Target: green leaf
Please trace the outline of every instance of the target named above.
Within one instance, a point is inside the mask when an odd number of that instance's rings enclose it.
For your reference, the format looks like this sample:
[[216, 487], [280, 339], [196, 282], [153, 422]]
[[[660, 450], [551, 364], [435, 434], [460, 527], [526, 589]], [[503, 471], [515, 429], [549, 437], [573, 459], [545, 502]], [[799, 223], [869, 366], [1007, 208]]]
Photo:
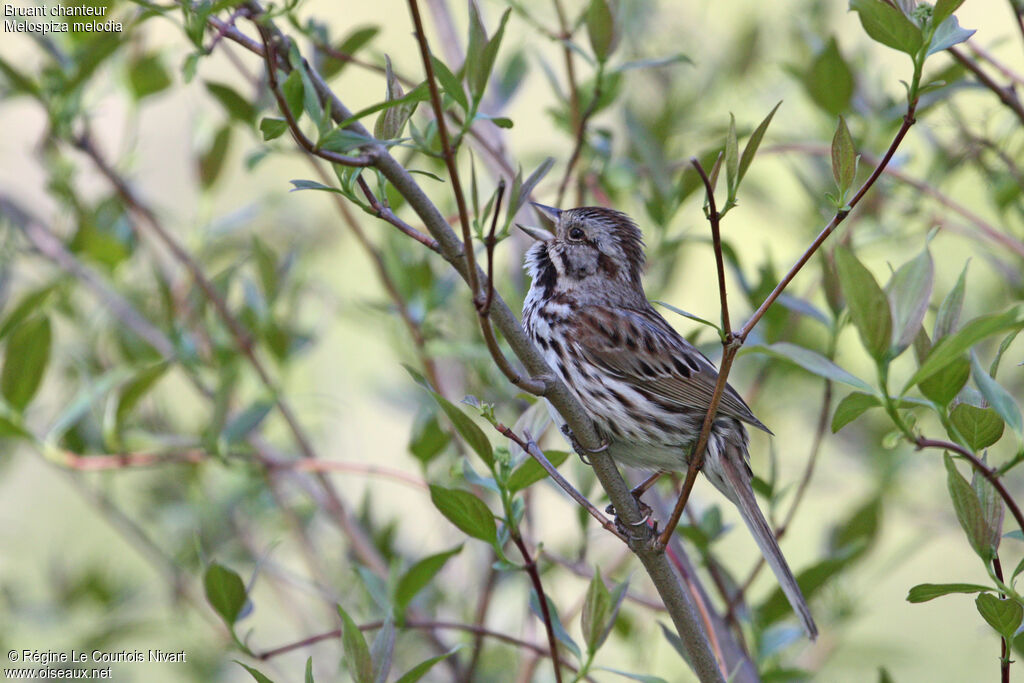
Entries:
[[443, 515], [457, 527], [469, 536], [491, 543], [495, 542], [497, 537], [497, 530], [493, 515], [484, 502], [469, 492], [457, 489], [450, 489], [435, 485], [430, 485], [431, 501]]
[[475, 102], [479, 100], [486, 86], [487, 76], [483, 75], [484, 63], [484, 54], [488, 41], [487, 34], [476, 3], [471, 0], [468, 2], [469, 8], [469, 18], [468, 37], [465, 62], [465, 79]]
[[292, 192], [304, 190], [314, 190], [332, 192], [340, 194], [343, 194], [340, 189], [328, 186], [318, 182], [309, 180], [290, 180], [293, 186]]
[[839, 116], [848, 109], [854, 90], [854, 79], [853, 72], [840, 53], [835, 37], [831, 35], [824, 49], [817, 55], [803, 79], [804, 86], [813, 101], [825, 111], [833, 116]]
[[274, 681], [259, 671], [237, 660], [232, 660], [237, 664], [244, 668], [258, 683], [274, 683]]
[[242, 441], [262, 423], [274, 406], [274, 402], [267, 399], [261, 399], [256, 401], [232, 419], [224, 428], [220, 437], [226, 444], [231, 445]]
[[346, 153], [350, 151], [374, 143], [373, 139], [344, 128], [337, 127], [330, 130], [323, 136], [320, 139], [317, 144], [318, 148], [339, 153]]
[[432, 55], [431, 60], [434, 70], [435, 75], [445, 93], [451, 97], [461, 106], [464, 111], [469, 112], [469, 104], [465, 92], [461, 83], [446, 65], [439, 59]]
[[965, 0], [937, 0], [934, 7], [932, 15], [932, 20], [934, 24], [941, 24], [947, 17], [951, 16]]
[[967, 382], [970, 376], [970, 364], [965, 355], [961, 355], [944, 368], [919, 383], [918, 387], [924, 396], [942, 406], [947, 406], [958, 394]]
[[282, 135], [288, 128], [287, 122], [283, 119], [272, 117], [265, 117], [260, 121], [259, 128], [263, 136], [264, 141], [272, 140]]
[[586, 26], [589, 40], [593, 51], [599, 62], [605, 63], [617, 47], [620, 33], [617, 29], [615, 13], [612, 4], [612, 0], [591, 0], [586, 15]]
[[507, 8], [502, 15], [498, 29], [485, 47], [480, 63], [480, 68], [474, 81], [471, 81], [471, 88], [475, 88], [474, 92], [477, 99], [481, 97], [485, 91], [488, 82], [493, 71], [497, 56], [504, 34], [507, 22], [511, 13], [511, 8]]
[[231, 118], [251, 125], [257, 116], [256, 108], [248, 101], [228, 85], [214, 82], [206, 81], [205, 86], [208, 91], [224, 108]]
[[435, 415], [431, 413], [418, 418], [414, 426], [408, 449], [422, 464], [426, 464], [443, 451], [452, 438], [450, 433], [442, 429]]
[[[557, 609], [553, 601], [546, 596], [543, 597], [546, 601], [551, 622], [552, 630], [557, 640], [563, 644], [578, 659], [582, 660], [582, 654], [578, 645], [566, 631], [561, 620]], [[531, 589], [529, 600], [529, 608], [537, 618], [543, 622], [543, 615], [536, 591]]]
[[506, 223], [510, 223], [518, 211], [528, 200], [534, 188], [551, 169], [555, 161], [553, 157], [547, 157], [535, 171], [524, 181], [520, 182], [521, 174], [518, 172], [514, 180], [507, 214]]
[[933, 263], [929, 252], [926, 247], [918, 256], [901, 266], [893, 275], [886, 289], [892, 317], [892, 346], [889, 356], [894, 358], [901, 354], [912, 342], [921, 327], [931, 295], [934, 274]]
[[346, 60], [334, 58], [331, 54], [343, 55], [351, 57], [371, 41], [380, 32], [380, 28], [376, 26], [362, 26], [354, 29], [332, 50], [328, 54], [321, 69], [321, 74], [324, 79], [329, 79], [341, 71], [349, 62]]
[[852, 392], [844, 398], [836, 407], [831, 424], [831, 429], [834, 434], [871, 408], [882, 406], [881, 400], [875, 395], [858, 392]]
[[992, 547], [989, 541], [989, 529], [982, 512], [980, 501], [972, 488], [957, 470], [952, 458], [946, 453], [943, 458], [947, 472], [947, 484], [958, 519], [968, 538], [969, 543], [978, 555], [987, 563], [992, 557]]
[[307, 658], [305, 670], [305, 683], [315, 683], [313, 675], [312, 664], [312, 658], [311, 656]]
[[735, 116], [730, 112], [730, 122], [727, 134], [725, 146], [725, 161], [728, 196], [730, 201], [735, 199], [739, 183], [738, 171], [739, 159], [737, 136], [735, 122]]
[[148, 54], [134, 58], [128, 66], [128, 75], [129, 85], [134, 98], [138, 100], [166, 89], [173, 83], [158, 54]]
[[983, 369], [977, 359], [976, 355], [971, 353], [971, 365], [975, 382], [988, 404], [1016, 434], [1020, 438], [1024, 432], [1024, 422], [1019, 408], [1013, 397], [994, 379]]
[[217, 563], [212, 563], [206, 570], [204, 577], [204, 587], [207, 600], [214, 609], [224, 620], [229, 627], [233, 627], [246, 603], [247, 597], [245, 586], [239, 575], [232, 570]]
[[396, 630], [392, 618], [387, 618], [379, 630], [370, 649], [371, 661], [373, 665], [374, 674], [373, 683], [385, 683], [393, 663], [394, 648], [396, 636]]
[[42, 286], [25, 294], [14, 307], [0, 325], [0, 340], [27, 318], [41, 310], [49, 297], [58, 288], [57, 283]]
[[612, 609], [612, 598], [600, 575], [601, 570], [597, 569], [588, 587], [581, 615], [581, 627], [584, 641], [588, 647], [588, 652], [592, 654], [597, 651], [602, 644], [607, 633], [605, 628]]
[[[988, 533], [986, 543], [997, 553], [1001, 541], [1004, 516], [1005, 512], [1002, 499], [995, 487], [976, 469], [972, 469], [971, 486], [977, 496], [982, 516], [985, 522]], [[986, 462], [984, 456], [982, 461]]]
[[945, 50], [967, 40], [977, 31], [961, 28], [955, 16], [949, 16], [936, 28], [926, 54], [928, 56]]
[[1024, 616], [1024, 608], [1014, 600], [1001, 598], [988, 593], [983, 593], [977, 597], [975, 603], [979, 612], [988, 624], [1006, 639], [1012, 640]]
[[467, 444], [476, 452], [488, 467], [493, 470], [494, 466], [494, 460], [493, 449], [489, 440], [480, 427], [465, 413], [430, 387], [428, 383], [410, 368], [405, 367], [415, 378], [419, 377], [417, 381], [428, 390], [451, 422], [456, 430]]
[[664, 307], [681, 316], [710, 327], [719, 332], [719, 336], [722, 336], [722, 330], [717, 324], [695, 315], [684, 310], [662, 301], [654, 301], [652, 302]]
[[[393, 106], [386, 109], [377, 119], [374, 129], [374, 137], [381, 140], [395, 139], [400, 137], [403, 129], [415, 110], [416, 103]], [[391, 102], [400, 99], [405, 95], [398, 78], [393, 71], [390, 58], [385, 54], [386, 101]]]
[[405, 572], [399, 580], [395, 592], [395, 604], [399, 611], [403, 611], [419, 591], [429, 584], [450, 558], [459, 553], [463, 548], [461, 544], [451, 550], [429, 556], [417, 562]]
[[849, 248], [842, 246], [835, 250], [837, 270], [850, 313], [864, 346], [876, 361], [881, 362], [887, 354], [890, 342], [892, 325], [887, 298], [869, 271], [860, 262]]
[[201, 153], [198, 159], [198, 171], [201, 188], [209, 189], [219, 176], [224, 167], [231, 138], [231, 126], [226, 124], [218, 130], [207, 149]]
[[945, 595], [958, 593], [964, 594], [993, 591], [991, 587], [976, 584], [964, 583], [954, 583], [952, 584], [920, 584], [911, 588], [906, 599], [909, 603], [922, 603]]
[[852, 185], [856, 171], [856, 154], [852, 138], [844, 118], [840, 115], [835, 133], [832, 140], [831, 151], [832, 171], [838, 188], [841, 201], [845, 199], [845, 195]]
[[875, 41], [914, 57], [923, 43], [922, 31], [895, 5], [884, 0], [850, 0], [849, 9], [858, 12], [861, 23], [867, 34]]
[[152, 388], [156, 383], [166, 372], [170, 366], [167, 362], [162, 361], [140, 371], [133, 380], [125, 385], [120, 392], [116, 414], [116, 421], [120, 426], [127, 414], [131, 412], [138, 403]]
[[[509, 477], [506, 484], [509, 491], [514, 493], [529, 487], [533, 484], [546, 478], [548, 474], [540, 464], [533, 458], [528, 456], [512, 473]], [[565, 451], [557, 451], [553, 450], [545, 453], [550, 463], [557, 468], [568, 458], [569, 453]]]
[[21, 413], [30, 402], [40, 386], [49, 360], [52, 337], [51, 326], [48, 316], [37, 316], [26, 320], [13, 330], [7, 342], [2, 372], [0, 372], [0, 391], [11, 406]]
[[616, 674], [625, 678], [643, 683], [669, 683], [666, 680], [658, 676], [645, 674], [633, 673], [606, 667], [594, 667], [598, 670], [605, 671]]
[[446, 653], [432, 657], [418, 664], [400, 677], [395, 683], [415, 683], [421, 679], [436, 664], [452, 655], [459, 648], [457, 647]]
[[782, 103], [781, 99], [758, 126], [750, 136], [745, 146], [738, 165], [738, 176], [737, 183], [741, 182], [755, 157], [757, 150], [761, 143], [765, 133], [774, 115]]
[[293, 119], [297, 122], [300, 120], [304, 112], [304, 100], [305, 96], [302, 75], [299, 70], [293, 69], [281, 85], [281, 91], [286, 104]]
[[21, 438], [32, 439], [32, 434], [22, 427], [22, 426], [11, 419], [0, 414], [0, 439], [16, 437]]
[[374, 670], [370, 652], [363, 635], [356, 624], [344, 609], [338, 604], [337, 609], [342, 621], [342, 643], [347, 665], [356, 683], [374, 683]]
[[964, 439], [970, 448], [977, 451], [992, 445], [1000, 439], [1004, 430], [1004, 423], [996, 411], [991, 408], [981, 408], [965, 403], [958, 403], [950, 413], [950, 421]]
[[965, 291], [965, 279], [969, 263], [965, 263], [956, 283], [941, 303], [937, 313], [933, 333], [933, 343], [937, 343], [942, 338], [952, 333], [956, 328], [962, 308]]
[[825, 378], [843, 383], [869, 393], [874, 391], [869, 384], [844, 370], [822, 355], [814, 351], [786, 342], [778, 342], [770, 345], [757, 345], [748, 347], [743, 351], [753, 353], [762, 353], [789, 361], [812, 373]]

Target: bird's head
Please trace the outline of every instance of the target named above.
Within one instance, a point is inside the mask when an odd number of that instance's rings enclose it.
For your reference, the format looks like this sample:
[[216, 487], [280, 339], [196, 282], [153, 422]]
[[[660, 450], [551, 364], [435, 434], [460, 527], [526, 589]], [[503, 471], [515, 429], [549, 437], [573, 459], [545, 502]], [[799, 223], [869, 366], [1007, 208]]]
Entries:
[[601, 207], [584, 207], [562, 210], [534, 203], [536, 211], [553, 225], [553, 229], [516, 225], [537, 241], [526, 255], [526, 267], [534, 281], [557, 290], [611, 286], [641, 291], [641, 274], [644, 263], [644, 247], [640, 231], [634, 222], [624, 213]]

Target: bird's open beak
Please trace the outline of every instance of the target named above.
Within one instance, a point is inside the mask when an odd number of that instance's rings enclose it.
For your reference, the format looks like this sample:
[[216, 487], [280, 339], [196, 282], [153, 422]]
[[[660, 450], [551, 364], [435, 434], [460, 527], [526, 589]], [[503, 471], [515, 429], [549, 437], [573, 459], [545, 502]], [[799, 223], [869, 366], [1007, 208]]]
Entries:
[[[546, 242], [553, 240], [555, 237], [553, 233], [544, 228], [515, 224], [521, 229], [534, 239], [539, 241]], [[559, 209], [533, 202], [531, 204], [542, 218], [557, 226], [558, 219], [561, 212]]]
[[528, 235], [534, 239], [543, 242], [548, 242], [554, 239], [554, 234], [544, 228], [529, 226], [525, 226], [517, 223], [516, 226]]

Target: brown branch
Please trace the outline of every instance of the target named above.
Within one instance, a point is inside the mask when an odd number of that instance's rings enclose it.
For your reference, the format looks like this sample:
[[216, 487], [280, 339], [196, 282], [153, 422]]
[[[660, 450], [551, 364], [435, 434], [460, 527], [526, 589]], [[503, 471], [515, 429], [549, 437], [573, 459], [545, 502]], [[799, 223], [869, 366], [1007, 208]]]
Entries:
[[[580, 117], [575, 136], [573, 150], [567, 163], [565, 172], [558, 189], [555, 207], [561, 207], [569, 183], [574, 169], [581, 155], [583, 146], [585, 142], [587, 124], [595, 112], [602, 92], [603, 63], [598, 68], [591, 100], [586, 109]], [[577, 204], [582, 204], [582, 195], [577, 198]]]
[[[478, 601], [473, 623], [474, 627], [483, 627], [495, 593], [495, 588], [498, 577], [498, 572], [494, 565], [495, 554], [493, 551], [488, 553], [487, 560], [488, 565], [484, 584]], [[472, 651], [469, 662], [463, 674], [462, 683], [473, 683], [475, 673], [479, 663], [483, 648], [483, 634], [475, 632], [473, 640]]]
[[949, 47], [948, 51], [954, 59], [966, 68], [987, 88], [993, 92], [1006, 107], [1012, 111], [1024, 125], [1024, 107], [1012, 86], [1003, 87], [994, 81], [976, 62], [965, 55], [962, 51], [955, 47]]
[[953, 442], [929, 439], [919, 435], [914, 442], [917, 449], [933, 448], [951, 451], [967, 460], [977, 472], [983, 476], [997, 491], [1010, 511], [1020, 529], [1024, 532], [1024, 515], [1016, 502], [1004, 486], [999, 476], [998, 471], [990, 467], [969, 450]]
[[364, 194], [372, 209], [375, 216], [391, 224], [407, 235], [436, 253], [439, 249], [437, 242], [402, 220], [387, 206], [378, 199], [369, 187], [361, 174], [357, 179], [357, 183]]
[[976, 55], [987, 62], [1006, 77], [1020, 85], [1024, 86], [1024, 77], [1011, 69], [1002, 62], [998, 60], [987, 50], [979, 45], [974, 40], [970, 40], [965, 43], [972, 51]]
[[778, 284], [737, 334], [738, 340], [742, 343], [771, 306], [817, 250], [857, 205], [879, 178], [909, 130], [915, 122], [914, 114], [916, 109], [916, 100], [909, 105], [901, 126], [886, 152], [871, 174], [847, 205], [836, 212], [832, 219]]
[[539, 572], [535, 561], [518, 531], [514, 526], [509, 528], [511, 539], [521, 554], [525, 563], [525, 570], [530, 578], [534, 591], [537, 596], [543, 623], [545, 627], [550, 654], [553, 664], [556, 683], [561, 683], [562, 679], [557, 639], [554, 633], [553, 621], [550, 612], [546, 596], [543, 589]]
[[541, 466], [555, 482], [562, 489], [606, 529], [626, 543], [627, 539], [617, 528], [615, 524], [610, 520], [581, 493], [566, 480], [550, 462], [536, 443], [530, 438], [524, 439], [516, 434], [513, 430], [501, 423], [494, 424], [496, 430], [517, 444]]
[[424, 67], [429, 91], [445, 162], [452, 185], [452, 189], [457, 205], [462, 232], [463, 251], [474, 305], [478, 305], [479, 287], [468, 213], [455, 158], [455, 152], [450, 141], [440, 95], [436, 81], [428, 42], [419, 9], [418, 0], [409, 0], [409, 5], [414, 25], [417, 41]]

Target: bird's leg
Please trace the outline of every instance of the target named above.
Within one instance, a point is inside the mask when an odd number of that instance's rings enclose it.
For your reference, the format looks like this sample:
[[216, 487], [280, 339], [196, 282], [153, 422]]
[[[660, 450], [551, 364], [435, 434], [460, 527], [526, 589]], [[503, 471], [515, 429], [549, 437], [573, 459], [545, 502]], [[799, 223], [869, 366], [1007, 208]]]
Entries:
[[606, 451], [610, 444], [606, 439], [597, 449], [587, 449], [579, 443], [568, 424], [563, 424], [561, 428], [562, 433], [567, 437], [570, 442], [573, 449], [585, 464], [590, 465], [589, 458], [590, 454]]

